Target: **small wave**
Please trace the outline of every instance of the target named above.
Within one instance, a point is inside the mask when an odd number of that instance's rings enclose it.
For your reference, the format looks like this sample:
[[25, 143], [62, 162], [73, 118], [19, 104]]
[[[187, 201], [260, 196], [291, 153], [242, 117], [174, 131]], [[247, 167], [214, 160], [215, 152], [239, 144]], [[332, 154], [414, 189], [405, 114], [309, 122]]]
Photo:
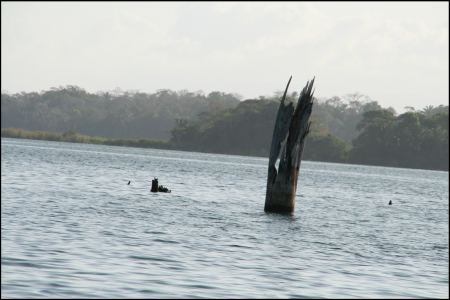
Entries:
[[102, 272], [88, 271], [78, 271], [74, 272], [74, 274], [79, 275], [97, 275], [101, 276], [112, 275], [109, 273]]
[[178, 261], [174, 260], [157, 257], [141, 256], [135, 255], [131, 255], [127, 257], [129, 258], [139, 260], [153, 261], [160, 262], [168, 262], [175, 263]]
[[177, 241], [172, 240], [160, 239], [153, 239], [153, 241], [162, 243], [175, 244], [179, 244], [179, 242]]
[[47, 265], [36, 263], [28, 260], [13, 258], [2, 258], [2, 263], [1, 261], [2, 266], [16, 266], [33, 268], [44, 269], [54, 269], [55, 267]]
[[143, 232], [147, 234], [151, 234], [162, 235], [166, 233], [161, 231], [156, 231], [153, 230], [149, 231], [145, 231]]
[[216, 287], [208, 285], [200, 284], [190, 284], [186, 285], [182, 285], [183, 287], [199, 289], [216, 289]]
[[250, 249], [254, 249], [254, 247], [241, 245], [235, 244], [230, 244], [232, 245], [227, 245], [227, 246], [235, 248], [239, 248]]

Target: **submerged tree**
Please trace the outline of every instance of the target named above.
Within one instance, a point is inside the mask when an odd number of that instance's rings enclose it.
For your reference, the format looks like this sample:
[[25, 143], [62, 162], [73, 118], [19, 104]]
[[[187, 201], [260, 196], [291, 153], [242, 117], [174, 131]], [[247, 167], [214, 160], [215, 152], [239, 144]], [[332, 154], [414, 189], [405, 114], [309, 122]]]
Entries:
[[[264, 211], [268, 212], [293, 213], [295, 206], [295, 198], [297, 186], [297, 182], [305, 138], [309, 132], [310, 124], [310, 118], [313, 102], [313, 93], [312, 89], [315, 78], [308, 82], [301, 92], [295, 110], [292, 102], [286, 103], [286, 96], [292, 76], [291, 76], [288, 82], [279, 107], [273, 133], [269, 159], [267, 186]], [[279, 166], [277, 171], [276, 164], [279, 158]]]

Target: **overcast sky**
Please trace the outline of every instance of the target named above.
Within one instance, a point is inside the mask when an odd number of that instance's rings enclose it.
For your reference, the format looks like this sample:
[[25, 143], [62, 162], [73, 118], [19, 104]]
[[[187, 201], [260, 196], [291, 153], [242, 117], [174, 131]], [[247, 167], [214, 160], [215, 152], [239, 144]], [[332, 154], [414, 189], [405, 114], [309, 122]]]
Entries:
[[283, 89], [289, 76], [294, 75], [290, 91], [300, 90], [309, 78], [316, 76], [316, 97], [341, 96], [350, 93], [357, 92], [367, 95], [385, 107], [391, 106], [401, 113], [406, 105], [421, 108], [427, 105], [449, 104], [449, 2], [406, 2], [386, 3], [322, 2], [318, 3], [296, 2], [209, 2], [205, 3], [159, 2], [1, 2], [1, 89], [10, 93], [25, 91], [38, 91], [65, 85], [76, 85], [92, 92], [120, 89], [152, 92], [164, 88], [193, 91], [202, 90], [206, 93], [216, 90], [241, 94], [244, 99], [264, 95], [272, 95], [275, 91]]

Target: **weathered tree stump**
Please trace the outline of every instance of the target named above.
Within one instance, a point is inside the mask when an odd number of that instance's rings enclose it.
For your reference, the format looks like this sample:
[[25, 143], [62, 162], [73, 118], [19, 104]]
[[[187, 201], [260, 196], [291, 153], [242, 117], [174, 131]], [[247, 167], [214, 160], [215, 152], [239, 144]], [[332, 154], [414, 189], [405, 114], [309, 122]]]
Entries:
[[[295, 110], [292, 102], [286, 103], [286, 96], [292, 77], [291, 76], [288, 82], [279, 107], [274, 128], [269, 159], [265, 205], [264, 212], [293, 213], [295, 206], [295, 198], [297, 187], [297, 182], [305, 139], [309, 131], [310, 123], [309, 119], [311, 114], [313, 103], [313, 93], [312, 89], [315, 78], [308, 82], [301, 92]], [[279, 167], [277, 171], [276, 163], [279, 157]]]
[[159, 179], [155, 178], [152, 181], [151, 192], [158, 192], [158, 180]]
[[152, 181], [151, 192], [158, 192], [171, 193], [171, 190], [170, 190], [162, 185], [158, 185], [158, 179], [156, 178], [155, 177]]

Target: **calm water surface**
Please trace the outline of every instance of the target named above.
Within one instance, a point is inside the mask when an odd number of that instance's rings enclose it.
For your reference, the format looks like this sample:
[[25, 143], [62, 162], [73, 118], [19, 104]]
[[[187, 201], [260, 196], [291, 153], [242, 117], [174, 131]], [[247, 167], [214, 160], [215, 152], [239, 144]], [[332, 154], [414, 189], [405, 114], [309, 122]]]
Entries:
[[[300, 173], [296, 212], [292, 217], [263, 213], [268, 159], [261, 158], [120, 147], [12, 139], [1, 139], [1, 296], [7, 298], [32, 297], [145, 297], [149, 298], [204, 297], [298, 298], [303, 297], [448, 297], [449, 289], [448, 263], [449, 177], [446, 172], [310, 162], [303, 162]], [[151, 178], [159, 177], [159, 183], [170, 188], [172, 193], [150, 194]]]

